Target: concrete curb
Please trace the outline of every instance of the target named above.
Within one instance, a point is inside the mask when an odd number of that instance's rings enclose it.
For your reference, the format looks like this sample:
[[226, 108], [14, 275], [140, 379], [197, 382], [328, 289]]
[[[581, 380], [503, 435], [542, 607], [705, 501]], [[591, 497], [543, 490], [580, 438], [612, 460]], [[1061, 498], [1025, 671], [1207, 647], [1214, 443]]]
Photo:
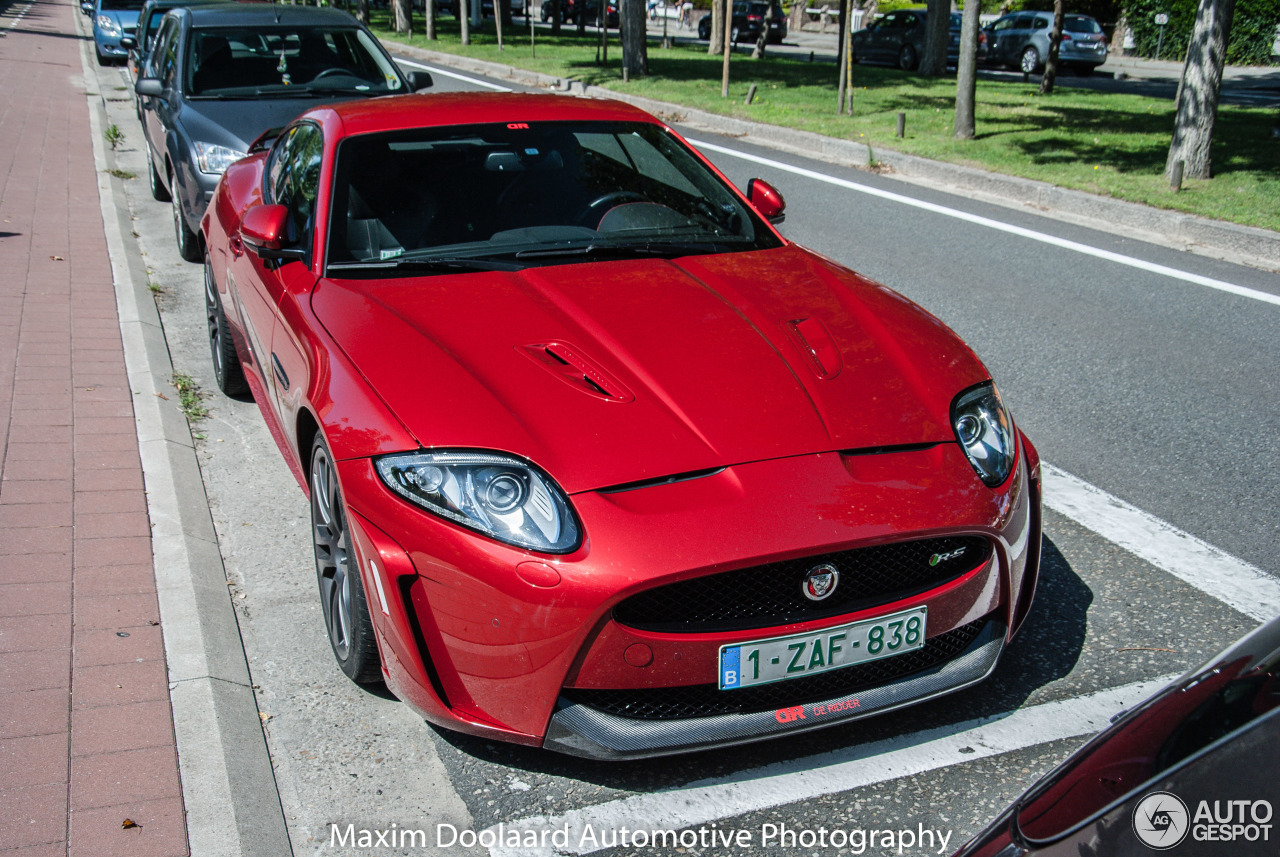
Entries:
[[[1280, 271], [1280, 233], [1213, 220], [1057, 187], [1051, 184], [923, 158], [877, 147], [873, 156], [901, 179], [1069, 222], [1124, 235], [1147, 242], [1266, 270]], [[753, 144], [849, 167], [864, 168], [873, 155], [866, 145], [804, 131], [733, 118], [494, 63], [384, 40], [387, 47], [405, 55], [513, 83], [592, 97], [610, 98], [633, 104], [667, 121], [738, 138]]]
[[105, 108], [88, 52], [92, 49], [92, 39], [82, 42], [81, 52], [104, 229], [113, 274], [127, 373], [134, 396], [138, 440], [152, 530], [153, 556], [190, 850], [200, 857], [279, 857], [292, 851], [211, 516], [187, 420], [178, 407], [172, 383], [173, 369], [163, 327], [137, 248], [124, 238], [131, 233], [130, 213], [121, 181], [107, 173], [114, 164], [103, 142]]

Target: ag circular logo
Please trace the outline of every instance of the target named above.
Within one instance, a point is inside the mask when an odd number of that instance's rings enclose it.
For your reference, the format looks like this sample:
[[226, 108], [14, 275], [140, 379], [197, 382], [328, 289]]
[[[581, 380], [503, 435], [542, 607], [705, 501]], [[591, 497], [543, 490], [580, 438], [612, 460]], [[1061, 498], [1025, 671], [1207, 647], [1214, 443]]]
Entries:
[[1152, 792], [1139, 801], [1133, 812], [1132, 823], [1135, 834], [1143, 844], [1155, 850], [1166, 850], [1175, 847], [1185, 839], [1189, 830], [1189, 811], [1181, 799], [1169, 792]]
[[811, 568], [806, 574], [802, 581], [802, 591], [805, 597], [812, 601], [822, 601], [829, 597], [835, 590], [839, 581], [839, 572], [835, 567], [829, 564], [823, 564]]

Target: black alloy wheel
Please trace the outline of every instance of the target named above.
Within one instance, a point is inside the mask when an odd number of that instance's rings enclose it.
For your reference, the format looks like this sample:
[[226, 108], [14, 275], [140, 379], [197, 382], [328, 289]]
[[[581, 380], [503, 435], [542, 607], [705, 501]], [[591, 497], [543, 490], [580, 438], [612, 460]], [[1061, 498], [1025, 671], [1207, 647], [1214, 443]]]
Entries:
[[322, 437], [317, 433], [312, 449], [310, 475], [312, 532], [322, 610], [335, 659], [345, 675], [358, 684], [369, 684], [382, 680], [380, 661], [364, 591], [351, 542], [335, 464]]
[[915, 48], [911, 44], [906, 44], [901, 47], [898, 59], [898, 67], [905, 71], [912, 71], [917, 67], [918, 59]]
[[217, 290], [210, 258], [206, 253], [204, 263], [204, 287], [207, 323], [215, 380], [219, 389], [228, 396], [239, 396], [247, 392], [248, 387]]

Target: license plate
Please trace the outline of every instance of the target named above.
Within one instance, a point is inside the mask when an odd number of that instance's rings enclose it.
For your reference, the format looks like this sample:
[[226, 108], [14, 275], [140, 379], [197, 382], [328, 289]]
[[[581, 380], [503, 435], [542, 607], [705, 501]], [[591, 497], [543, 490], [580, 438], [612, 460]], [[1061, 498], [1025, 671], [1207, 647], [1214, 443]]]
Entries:
[[886, 616], [813, 632], [720, 647], [719, 660], [720, 689], [729, 690], [803, 677], [881, 659], [924, 647], [927, 607], [920, 607]]

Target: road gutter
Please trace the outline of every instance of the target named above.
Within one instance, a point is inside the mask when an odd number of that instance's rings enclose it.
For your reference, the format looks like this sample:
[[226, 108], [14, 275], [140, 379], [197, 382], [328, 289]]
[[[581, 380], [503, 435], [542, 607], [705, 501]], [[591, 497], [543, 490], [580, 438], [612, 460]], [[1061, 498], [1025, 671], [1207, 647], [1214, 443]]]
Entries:
[[80, 43], [102, 217], [114, 283], [128, 379], [134, 394], [134, 413], [152, 531], [153, 557], [190, 851], [200, 857], [279, 857], [293, 853], [255, 698], [199, 466], [187, 421], [176, 403], [172, 363], [158, 310], [148, 287], [145, 267], [135, 246], [124, 239], [131, 232], [130, 213], [121, 181], [107, 173], [115, 164], [104, 143], [105, 105], [89, 54], [92, 38]]
[[[875, 159], [898, 178], [918, 185], [950, 191], [968, 197], [1159, 245], [1268, 271], [1280, 271], [1280, 233], [1137, 204], [1058, 187], [1051, 184], [928, 159], [876, 147]], [[740, 139], [744, 142], [845, 167], [865, 169], [873, 153], [863, 144], [805, 131], [728, 117], [500, 64], [421, 48], [386, 39], [382, 40], [389, 50], [411, 57], [518, 84], [591, 97], [617, 99], [645, 110], [668, 122]]]

